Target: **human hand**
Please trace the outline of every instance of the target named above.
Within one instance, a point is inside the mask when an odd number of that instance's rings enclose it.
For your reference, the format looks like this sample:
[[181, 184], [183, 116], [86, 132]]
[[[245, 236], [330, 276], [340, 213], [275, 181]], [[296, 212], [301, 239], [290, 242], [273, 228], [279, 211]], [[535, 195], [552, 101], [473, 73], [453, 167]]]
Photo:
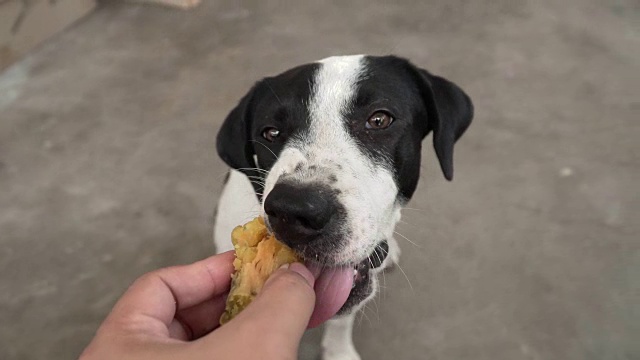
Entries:
[[218, 328], [219, 319], [224, 309], [226, 298], [230, 285], [230, 275], [233, 271], [233, 252], [228, 252], [188, 265], [161, 269], [144, 275], [134, 282], [116, 304], [97, 332], [93, 340], [80, 356], [80, 360], [127, 359], [145, 360], [182, 359], [296, 359], [299, 342], [309, 322], [315, 304], [314, 277], [304, 265], [295, 263], [288, 267], [279, 269], [268, 279], [259, 295], [244, 311], [222, 327]]

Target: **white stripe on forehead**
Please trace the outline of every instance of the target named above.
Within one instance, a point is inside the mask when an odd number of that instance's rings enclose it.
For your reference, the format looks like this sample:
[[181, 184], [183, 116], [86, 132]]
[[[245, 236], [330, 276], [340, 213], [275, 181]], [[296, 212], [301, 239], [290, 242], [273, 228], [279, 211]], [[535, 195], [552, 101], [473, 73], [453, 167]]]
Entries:
[[339, 236], [346, 236], [338, 242], [331, 256], [335, 264], [358, 263], [371, 253], [380, 239], [391, 239], [394, 225], [399, 220], [399, 210], [396, 200], [398, 191], [393, 172], [384, 164], [375, 162], [361, 146], [350, 130], [349, 121], [363, 121], [367, 119], [351, 119], [345, 118], [355, 104], [359, 83], [367, 74], [367, 62], [363, 55], [326, 58], [318, 62], [318, 69], [314, 76], [314, 84], [308, 102], [309, 120], [308, 129], [302, 128], [288, 139], [277, 160], [266, 177], [263, 199], [267, 199], [278, 182], [292, 182], [301, 186], [301, 192], [321, 186], [336, 190], [335, 195], [337, 201], [344, 210], [339, 223]]
[[312, 131], [316, 133], [322, 129], [343, 129], [342, 119], [344, 111], [348, 109], [352, 102], [357, 89], [357, 83], [364, 71], [363, 59], [364, 55], [353, 55], [351, 56], [344, 56], [330, 57], [320, 61], [320, 67], [315, 77], [315, 83], [309, 106]]

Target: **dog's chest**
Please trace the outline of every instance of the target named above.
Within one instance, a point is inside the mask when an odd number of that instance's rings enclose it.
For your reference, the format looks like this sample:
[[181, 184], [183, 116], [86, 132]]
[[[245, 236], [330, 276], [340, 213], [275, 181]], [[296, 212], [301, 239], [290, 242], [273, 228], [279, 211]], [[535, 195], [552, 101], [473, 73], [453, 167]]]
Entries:
[[261, 206], [249, 179], [243, 174], [237, 170], [231, 169], [222, 190], [217, 207], [217, 213], [214, 220], [214, 237], [217, 253], [225, 252], [233, 249], [230, 236], [233, 229], [240, 224], [244, 224], [261, 214]]

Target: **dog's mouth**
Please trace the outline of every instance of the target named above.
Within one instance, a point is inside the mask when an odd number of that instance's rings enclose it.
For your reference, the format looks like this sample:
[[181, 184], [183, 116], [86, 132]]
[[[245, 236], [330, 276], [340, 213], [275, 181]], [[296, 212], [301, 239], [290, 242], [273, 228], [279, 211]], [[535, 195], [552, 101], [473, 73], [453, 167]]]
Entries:
[[332, 317], [340, 311], [353, 291], [368, 285], [371, 276], [370, 271], [381, 266], [387, 255], [389, 250], [387, 241], [386, 240], [379, 243], [368, 257], [354, 265], [349, 265], [330, 267], [323, 266], [313, 261], [306, 261], [306, 265], [312, 272], [316, 278], [314, 289], [316, 294], [316, 301], [315, 308], [309, 323], [309, 327], [314, 327], [322, 323]]

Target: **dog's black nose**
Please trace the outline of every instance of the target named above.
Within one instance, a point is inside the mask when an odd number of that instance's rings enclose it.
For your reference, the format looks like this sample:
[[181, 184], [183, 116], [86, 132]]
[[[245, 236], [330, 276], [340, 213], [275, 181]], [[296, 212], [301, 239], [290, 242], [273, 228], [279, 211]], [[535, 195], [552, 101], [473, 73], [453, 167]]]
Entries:
[[320, 186], [308, 185], [299, 185], [284, 183], [276, 184], [265, 200], [264, 209], [268, 217], [268, 221], [279, 240], [292, 247], [298, 245], [307, 244], [317, 238], [330, 223], [337, 207], [334, 197], [328, 189], [324, 189]]

